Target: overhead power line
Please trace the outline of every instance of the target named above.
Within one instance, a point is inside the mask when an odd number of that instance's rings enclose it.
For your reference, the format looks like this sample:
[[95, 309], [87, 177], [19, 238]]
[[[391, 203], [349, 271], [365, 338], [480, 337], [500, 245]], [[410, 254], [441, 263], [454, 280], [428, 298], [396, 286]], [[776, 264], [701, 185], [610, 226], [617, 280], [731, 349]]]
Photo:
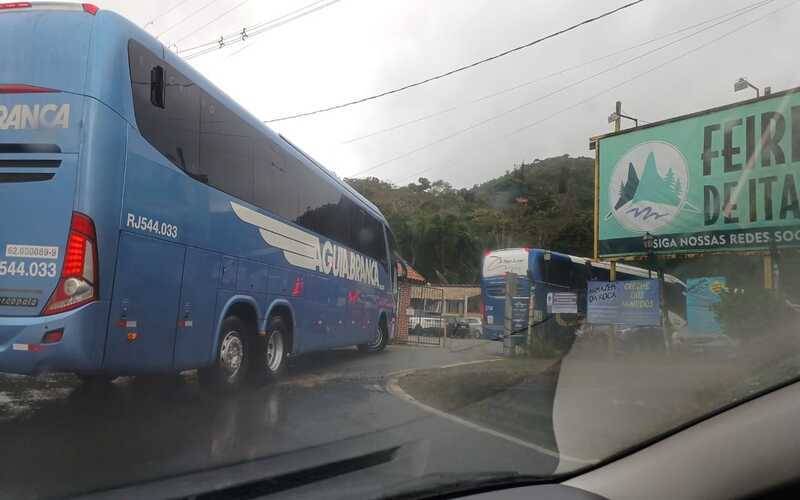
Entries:
[[[796, 4], [799, 0], [795, 0], [787, 4], [782, 6], [769, 12], [764, 15], [737, 26], [721, 35], [693, 48], [681, 53], [676, 56], [649, 68], [612, 86], [606, 88], [601, 91], [557, 111], [543, 118], [525, 125], [500, 138], [503, 139], [510, 137], [530, 128], [545, 122], [568, 111], [574, 109], [643, 77], [651, 74], [656, 71], [685, 57], [701, 50], [723, 39], [740, 32], [744, 29], [773, 15], [780, 11]], [[405, 180], [412, 179], [437, 167], [433, 166], [418, 171], [405, 178]]]
[[160, 32], [160, 33], [156, 35], [156, 38], [159, 38], [173, 29], [178, 26], [182, 24], [217, 2], [219, 0], [212, 0], [205, 4], [197, 10], [179, 20]]
[[570, 89], [636, 61], [687, 39], [703, 33], [717, 26], [730, 21], [748, 13], [755, 9], [760, 8], [777, 0], [766, 0], [745, 11], [729, 15], [723, 19], [693, 32], [632, 57], [626, 59], [614, 65], [568, 84], [531, 100], [503, 111], [418, 147], [373, 165], [366, 169], [354, 174], [354, 176], [362, 175], [388, 164], [405, 158], [458, 136], [524, 108]]
[[606, 74], [632, 62], [639, 60], [649, 55], [687, 39], [701, 34], [710, 29], [750, 12], [755, 9], [777, 0], [764, 0], [762, 3], [743, 12], [731, 15], [720, 21], [638, 55], [624, 60], [617, 64], [566, 85], [548, 93], [526, 102], [503, 111], [418, 147], [385, 160], [355, 174], [354, 176], [365, 174], [383, 166], [405, 158], [446, 141], [452, 139], [495, 120], [570, 89], [604, 74]]
[[397, 93], [441, 79], [477, 66], [503, 57], [518, 51], [525, 49], [597, 21], [643, 2], [644, 0], [635, 0], [621, 6], [554, 32], [532, 41], [479, 60], [424, 79], [419, 81], [373, 95], [311, 111], [303, 112], [267, 120], [264, 123], [270, 123], [303, 117], [340, 109]]
[[216, 39], [190, 47], [177, 50], [177, 53], [182, 55], [187, 60], [207, 54], [234, 45], [242, 43], [258, 35], [313, 13], [337, 3], [342, 0], [317, 0], [311, 3], [280, 16], [258, 24], [243, 27], [241, 30], [223, 35]]
[[768, 3], [772, 0], [761, 0], [751, 4], [705, 20], [638, 43], [610, 53], [559, 70], [503, 89], [482, 96], [462, 104], [453, 106], [374, 131], [342, 141], [341, 144], [349, 144], [390, 132], [446, 114], [466, 106], [479, 103], [544, 81], [553, 77], [562, 75], [571, 71], [582, 68], [615, 56], [650, 44], [726, 17], [739, 12], [750, 10]]
[[[256, 35], [260, 34], [278, 27], [328, 7], [340, 1], [341, 0], [329, 0], [328, 2], [314, 7], [283, 20], [277, 21], [273, 21], [269, 26], [265, 26], [262, 30], [261, 28], [257, 30]], [[231, 54], [231, 58], [259, 42], [255, 41], [248, 44], [246, 44]]]
[[183, 5], [187, 3], [192, 0], [183, 0], [179, 1], [162, 14], [155, 16], [146, 22], [143, 26], [144, 30], [150, 25], [155, 23], [157, 19], [161, 17], [165, 17]]
[[[244, 27], [243, 30], [253, 30], [263, 26], [271, 24], [276, 21], [295, 14], [316, 5], [329, 0], [315, 0], [315, 1], [276, 18], [254, 25]], [[219, 45], [219, 39], [215, 39], [207, 42], [196, 45], [191, 47], [183, 48], [178, 52], [182, 53], [189, 52], [199, 49], [215, 46]], [[224, 40], [240, 36], [242, 32], [241, 31], [237, 31], [220, 36]]]
[[223, 17], [236, 10], [246, 3], [251, 0], [243, 0], [238, 3], [234, 6], [226, 10], [206, 23], [199, 27], [186, 34], [174, 42], [174, 45], [190, 37], [196, 33], [206, 28], [212, 24], [216, 22]]

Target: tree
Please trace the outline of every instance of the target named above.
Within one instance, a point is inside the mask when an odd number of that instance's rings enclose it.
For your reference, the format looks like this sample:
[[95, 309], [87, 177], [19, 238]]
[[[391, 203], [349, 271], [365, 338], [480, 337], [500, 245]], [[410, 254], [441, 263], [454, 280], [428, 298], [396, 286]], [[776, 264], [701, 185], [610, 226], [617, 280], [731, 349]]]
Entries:
[[674, 184], [673, 189], [678, 199], [680, 199], [682, 195], [682, 185], [680, 181], [680, 179], [676, 178]]
[[664, 179], [665, 185], [666, 183], [667, 188], [674, 192], [675, 190], [675, 184], [676, 180], [675, 175], [672, 169], [673, 168], [669, 168], [667, 173]]
[[[593, 183], [594, 161], [589, 158], [571, 158], [567, 155], [523, 164], [500, 176], [469, 188], [455, 189], [445, 181], [431, 181], [423, 176], [415, 183], [399, 187], [376, 178], [352, 179], [346, 181], [381, 209], [394, 232], [402, 256], [432, 282], [476, 283], [479, 277], [482, 254], [485, 250], [523, 246], [533, 246], [585, 256], [591, 255], [593, 228]], [[514, 203], [516, 198], [528, 198], [527, 206]]]

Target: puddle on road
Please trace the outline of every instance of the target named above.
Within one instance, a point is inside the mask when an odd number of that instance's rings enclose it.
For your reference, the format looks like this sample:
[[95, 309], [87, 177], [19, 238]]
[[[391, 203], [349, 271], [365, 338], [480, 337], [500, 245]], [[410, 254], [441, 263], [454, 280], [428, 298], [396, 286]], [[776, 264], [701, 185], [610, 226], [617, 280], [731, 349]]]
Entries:
[[0, 421], [7, 421], [33, 411], [43, 403], [68, 397], [78, 385], [77, 381], [71, 377], [60, 375], [46, 376], [35, 378], [18, 375], [1, 375], [0, 380]]

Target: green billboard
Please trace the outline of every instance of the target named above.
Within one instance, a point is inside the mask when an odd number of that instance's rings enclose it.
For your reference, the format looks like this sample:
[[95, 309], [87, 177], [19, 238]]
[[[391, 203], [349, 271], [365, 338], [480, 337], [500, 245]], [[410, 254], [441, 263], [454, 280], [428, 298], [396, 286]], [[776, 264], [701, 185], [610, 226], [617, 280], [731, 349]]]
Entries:
[[655, 236], [653, 248], [656, 253], [686, 253], [763, 250], [771, 247], [800, 246], [800, 206], [797, 183], [800, 179], [800, 88], [766, 97], [697, 113], [598, 138], [598, 206], [596, 234], [599, 255], [605, 257], [644, 255], [643, 236], [648, 232]]

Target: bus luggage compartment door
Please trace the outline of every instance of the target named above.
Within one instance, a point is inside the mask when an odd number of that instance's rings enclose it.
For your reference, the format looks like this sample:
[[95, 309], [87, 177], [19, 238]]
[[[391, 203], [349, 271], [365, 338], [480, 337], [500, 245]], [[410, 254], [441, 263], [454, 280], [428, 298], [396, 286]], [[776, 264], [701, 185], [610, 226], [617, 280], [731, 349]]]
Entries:
[[122, 232], [120, 239], [104, 363], [104, 369], [110, 373], [125, 374], [148, 373], [171, 371], [173, 367], [173, 356], [178, 314], [178, 307], [185, 250], [182, 246], [152, 238], [133, 235]]

